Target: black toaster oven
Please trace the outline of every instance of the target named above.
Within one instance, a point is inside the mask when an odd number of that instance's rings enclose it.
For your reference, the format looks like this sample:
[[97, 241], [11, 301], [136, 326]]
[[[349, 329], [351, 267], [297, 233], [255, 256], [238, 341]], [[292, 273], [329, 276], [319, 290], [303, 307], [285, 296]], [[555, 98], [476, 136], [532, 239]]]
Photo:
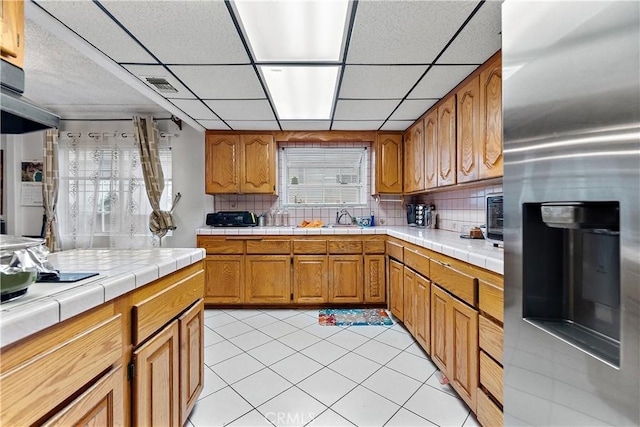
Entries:
[[253, 212], [245, 211], [221, 211], [219, 212], [206, 214], [206, 225], [217, 227], [248, 227], [257, 225], [257, 220]]

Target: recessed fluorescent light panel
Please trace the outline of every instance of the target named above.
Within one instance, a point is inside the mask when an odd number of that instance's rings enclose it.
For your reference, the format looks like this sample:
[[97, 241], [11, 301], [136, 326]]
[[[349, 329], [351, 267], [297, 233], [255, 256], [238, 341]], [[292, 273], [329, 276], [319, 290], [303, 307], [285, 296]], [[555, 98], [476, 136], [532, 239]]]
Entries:
[[234, 4], [249, 42], [256, 62], [301, 62], [340, 61], [346, 26], [349, 0], [235, 0]]
[[279, 119], [284, 120], [294, 120], [298, 119], [313, 120], [327, 120], [331, 118], [331, 111], [340, 66], [259, 66], [276, 108]]

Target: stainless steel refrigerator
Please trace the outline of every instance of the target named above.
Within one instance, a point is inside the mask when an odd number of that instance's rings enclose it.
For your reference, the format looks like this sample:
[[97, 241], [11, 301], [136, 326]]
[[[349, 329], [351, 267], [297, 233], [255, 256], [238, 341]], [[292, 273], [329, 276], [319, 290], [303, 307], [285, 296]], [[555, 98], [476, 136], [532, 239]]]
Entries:
[[505, 309], [504, 404], [505, 425], [567, 426], [606, 425], [640, 425], [640, 1], [504, 1], [503, 6], [503, 61]]

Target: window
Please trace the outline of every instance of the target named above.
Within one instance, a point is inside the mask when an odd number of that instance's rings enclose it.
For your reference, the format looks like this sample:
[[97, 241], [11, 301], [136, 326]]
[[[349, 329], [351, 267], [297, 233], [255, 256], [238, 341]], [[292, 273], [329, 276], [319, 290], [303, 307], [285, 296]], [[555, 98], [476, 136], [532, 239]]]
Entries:
[[[66, 141], [60, 140], [60, 184], [58, 208], [58, 215], [63, 249], [89, 247], [133, 248], [146, 247], [153, 244], [147, 222], [152, 209], [147, 198], [138, 149], [132, 137], [122, 138], [98, 137], [100, 138], [76, 138]], [[160, 204], [162, 210], [169, 210], [172, 202], [171, 161], [171, 151], [166, 141], [161, 141], [160, 156], [165, 182], [165, 187]]]
[[299, 206], [365, 206], [367, 201], [367, 167], [368, 161], [366, 148], [314, 148], [288, 147], [280, 150], [283, 175], [283, 199], [286, 206], [292, 207]]

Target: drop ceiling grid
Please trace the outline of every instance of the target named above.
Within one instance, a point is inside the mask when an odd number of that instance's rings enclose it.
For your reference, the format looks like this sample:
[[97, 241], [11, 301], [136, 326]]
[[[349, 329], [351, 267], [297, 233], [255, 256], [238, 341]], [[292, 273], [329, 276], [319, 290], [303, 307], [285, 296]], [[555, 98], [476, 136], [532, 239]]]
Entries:
[[437, 99], [428, 99], [404, 100], [393, 113], [390, 117], [390, 120], [416, 120], [430, 108], [438, 102], [439, 98]]
[[[119, 64], [131, 73], [143, 83], [157, 92], [162, 96], [168, 99], [178, 98], [179, 99], [197, 99], [195, 95], [178, 79], [163, 66], [159, 65]], [[156, 87], [148, 83], [145, 77], [152, 77], [163, 78], [179, 91], [175, 93], [163, 93], [156, 89]]]
[[421, 75], [423, 74], [427, 67], [423, 65], [407, 66], [394, 66], [390, 65], [378, 66], [346, 65], [339, 96], [340, 99], [401, 99], [411, 89]]
[[391, 113], [398, 104], [399, 100], [338, 100], [334, 117], [334, 120], [363, 120], [367, 121], [374, 120], [385, 120]]
[[276, 120], [267, 99], [252, 99], [248, 100], [236, 99], [230, 100], [226, 99], [224, 100], [204, 100], [205, 104], [209, 106], [221, 118], [226, 121], [231, 120]]
[[478, 0], [450, 2], [430, 1], [359, 2], [358, 8], [348, 53], [347, 64], [358, 63], [403, 64], [431, 64], [478, 4]]
[[441, 65], [443, 66], [433, 65], [423, 78], [409, 94], [406, 98], [410, 99], [425, 98], [435, 98], [440, 99], [456, 86], [477, 68], [477, 65]]
[[147, 48], [164, 64], [245, 64], [249, 62], [248, 57], [223, 1], [164, 1], [159, 3], [142, 1], [111, 1], [101, 3], [117, 19]]
[[253, 99], [264, 98], [265, 94], [252, 65], [173, 65], [168, 67], [177, 77], [201, 99]]
[[200, 100], [178, 99], [171, 99], [170, 102], [171, 102], [195, 120], [216, 120], [220, 118], [215, 114]]
[[[146, 52], [140, 45], [125, 32], [93, 2], [89, 2], [85, 1], [40, 1], [35, 3], [45, 10], [106, 55], [116, 62], [131, 62], [157, 64], [153, 57]], [[101, 31], [96, 31], [97, 27]]]

